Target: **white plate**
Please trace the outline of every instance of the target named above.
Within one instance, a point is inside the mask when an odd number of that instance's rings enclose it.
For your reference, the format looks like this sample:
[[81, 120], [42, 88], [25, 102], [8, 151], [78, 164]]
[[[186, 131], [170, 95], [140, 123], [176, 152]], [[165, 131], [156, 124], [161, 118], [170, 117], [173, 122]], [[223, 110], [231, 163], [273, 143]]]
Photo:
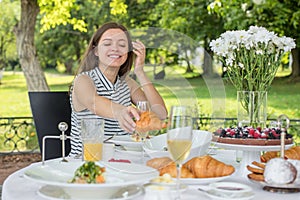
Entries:
[[[279, 151], [281, 147], [280, 145], [272, 145], [274, 146], [268, 145], [261, 146], [253, 145], [248, 145], [230, 144], [216, 142], [212, 142], [212, 144], [220, 148], [222, 148], [234, 150], [252, 151]], [[293, 146], [295, 144], [287, 144], [289, 145], [285, 145], [286, 150], [287, 149]]]
[[74, 175], [75, 170], [83, 164], [83, 161], [61, 162], [56, 160], [46, 161], [45, 165], [39, 164], [33, 165], [26, 170], [24, 174], [24, 177], [31, 180], [48, 185], [57, 186], [61, 187], [64, 191], [71, 196], [79, 196], [84, 193], [89, 194], [93, 197], [97, 196], [99, 198], [108, 198], [118, 190], [123, 187], [131, 185], [137, 185], [142, 184], [158, 176], [159, 175], [158, 171], [152, 168], [142, 165], [128, 163], [110, 162], [97, 162], [97, 164], [106, 168], [106, 175], [107, 182], [102, 184], [85, 184], [67, 183], [72, 179]]
[[[75, 200], [73, 199], [87, 200], [98, 199], [100, 200], [98, 196], [94, 198], [90, 196], [92, 194], [86, 194], [84, 191], [81, 196], [77, 196], [73, 194], [69, 194], [64, 191], [61, 187], [55, 186], [46, 185], [41, 187], [38, 191], [38, 195], [46, 199], [53, 200], [70, 199]], [[130, 186], [123, 188], [118, 191], [113, 195], [110, 197], [104, 199], [124, 200], [131, 199], [139, 196], [143, 194], [145, 192], [144, 191], [143, 187], [139, 186]], [[121, 194], [125, 194], [124, 196]]]
[[141, 151], [142, 149], [142, 142], [137, 142], [132, 140], [130, 135], [117, 135], [115, 136], [110, 140], [109, 141], [119, 145], [121, 145], [125, 148], [127, 149], [125, 150], [137, 151]]
[[288, 189], [292, 189], [297, 188], [295, 189], [300, 189], [300, 184], [269, 184], [263, 181], [257, 181], [250, 179], [248, 179], [254, 183], [258, 184], [262, 186], [266, 186], [275, 188]]
[[181, 178], [180, 181], [182, 184], [190, 185], [201, 184], [205, 184], [212, 183], [227, 179], [228, 178], [232, 176], [230, 174], [229, 176], [225, 176], [213, 178]]

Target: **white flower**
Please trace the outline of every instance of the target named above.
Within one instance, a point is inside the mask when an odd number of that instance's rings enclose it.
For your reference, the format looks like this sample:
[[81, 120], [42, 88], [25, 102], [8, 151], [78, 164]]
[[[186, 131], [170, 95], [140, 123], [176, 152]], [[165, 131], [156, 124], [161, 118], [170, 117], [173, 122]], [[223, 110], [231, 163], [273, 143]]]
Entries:
[[212, 50], [222, 61], [227, 70], [227, 73], [231, 81], [238, 90], [267, 90], [270, 85], [281, 62], [281, 59], [285, 52], [289, 52], [296, 47], [294, 39], [285, 36], [281, 37], [263, 27], [254, 26], [250, 26], [248, 30], [227, 31], [221, 34], [220, 37], [215, 40], [211, 41], [210, 46]]

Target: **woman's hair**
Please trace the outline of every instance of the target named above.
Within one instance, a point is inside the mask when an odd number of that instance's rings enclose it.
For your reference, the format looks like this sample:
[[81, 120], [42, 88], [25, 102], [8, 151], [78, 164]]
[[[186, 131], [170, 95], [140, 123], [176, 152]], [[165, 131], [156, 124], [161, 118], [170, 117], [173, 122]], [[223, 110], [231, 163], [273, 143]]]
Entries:
[[125, 34], [128, 40], [128, 56], [125, 62], [120, 68], [118, 74], [121, 77], [131, 70], [131, 69], [133, 62], [133, 55], [134, 55], [132, 51], [133, 47], [132, 46], [132, 42], [131, 37], [127, 29], [122, 25], [115, 22], [110, 22], [102, 25], [94, 34], [89, 43], [88, 47], [85, 52], [81, 61], [77, 74], [79, 74], [82, 72], [88, 71], [96, 67], [98, 67], [98, 59], [100, 59], [96, 56], [94, 51], [98, 44], [104, 32], [105, 32], [110, 29], [121, 29]]

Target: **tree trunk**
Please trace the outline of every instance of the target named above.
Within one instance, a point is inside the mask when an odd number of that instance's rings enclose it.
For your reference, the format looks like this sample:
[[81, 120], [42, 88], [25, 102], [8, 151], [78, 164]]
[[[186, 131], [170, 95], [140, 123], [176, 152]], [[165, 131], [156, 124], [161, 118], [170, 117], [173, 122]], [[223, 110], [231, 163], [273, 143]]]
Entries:
[[39, 8], [37, 0], [21, 0], [21, 16], [20, 21], [15, 28], [15, 32], [17, 40], [17, 46], [18, 56], [20, 61], [21, 67], [25, 77], [27, 85], [28, 91], [49, 91], [49, 89], [44, 73], [41, 68], [37, 55], [35, 46], [34, 45], [34, 36], [36, 20], [37, 15], [39, 12]]
[[213, 77], [215, 75], [213, 70], [212, 61], [212, 56], [211, 58], [210, 53], [209, 55], [205, 49], [204, 53], [204, 57], [203, 60], [204, 58], [203, 67], [203, 76], [209, 77]]
[[292, 72], [291, 76], [292, 80], [294, 78], [299, 78], [300, 76], [300, 52], [299, 48], [296, 48], [291, 51], [292, 55], [293, 62], [292, 65]]

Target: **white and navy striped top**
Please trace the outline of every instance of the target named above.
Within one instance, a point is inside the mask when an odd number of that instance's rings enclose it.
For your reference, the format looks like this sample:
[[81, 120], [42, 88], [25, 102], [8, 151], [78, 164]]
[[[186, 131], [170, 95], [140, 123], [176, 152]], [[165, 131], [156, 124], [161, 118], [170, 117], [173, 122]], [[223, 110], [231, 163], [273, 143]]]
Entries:
[[[98, 95], [105, 97], [111, 100], [116, 103], [121, 104], [125, 106], [130, 106], [131, 104], [130, 90], [125, 80], [117, 76], [117, 81], [113, 84], [104, 76], [98, 67], [97, 67], [87, 72], [83, 72], [83, 74], [87, 74], [94, 82], [95, 86], [96, 86]], [[81, 128], [81, 119], [86, 118], [103, 118], [96, 115], [87, 109], [79, 112], [76, 112], [73, 107], [72, 99], [72, 95], [70, 95], [70, 101], [72, 110], [71, 117], [71, 137], [72, 135], [71, 144], [71, 151], [69, 156], [74, 156], [82, 153], [82, 143], [80, 138]], [[113, 135], [118, 134], [116, 135], [128, 134], [124, 130], [120, 128], [118, 121], [115, 119], [108, 118], [104, 118], [105, 123], [104, 127], [105, 135]]]

